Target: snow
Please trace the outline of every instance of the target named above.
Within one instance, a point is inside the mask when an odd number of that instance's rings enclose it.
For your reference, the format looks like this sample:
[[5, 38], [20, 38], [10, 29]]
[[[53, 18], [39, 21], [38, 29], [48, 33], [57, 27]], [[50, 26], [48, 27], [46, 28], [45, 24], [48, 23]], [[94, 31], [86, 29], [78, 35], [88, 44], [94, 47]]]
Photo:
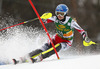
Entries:
[[0, 69], [100, 69], [100, 55], [96, 55], [94, 56], [77, 56], [77, 58], [72, 57], [74, 58], [72, 59], [67, 59], [63, 58], [65, 59], [61, 59], [57, 60], [59, 59], [53, 60], [45, 60], [41, 62], [33, 63], [35, 64], [31, 63], [26, 63], [14, 65], [4, 65], [0, 66]]
[[[16, 58], [15, 59], [23, 56], [35, 49], [38, 48], [40, 48], [46, 41], [47, 43], [48, 37], [47, 39], [46, 33], [43, 33], [43, 30], [38, 29], [34, 29], [31, 27], [25, 27], [21, 25], [22, 26], [18, 26], [7, 30], [7, 32], [3, 33], [4, 34], [0, 33], [1, 34], [3, 34], [0, 37], [0, 63], [5, 64], [3, 63], [11, 61], [12, 58]], [[50, 68], [55, 69], [100, 69], [100, 55], [83, 56], [75, 55], [77, 52], [77, 51], [70, 48], [69, 52], [67, 49], [66, 53], [64, 52], [59, 54], [60, 58], [59, 60], [57, 59], [55, 55], [51, 56], [51, 57], [46, 59], [41, 62], [36, 63], [32, 64], [34, 63], [26, 63], [14, 65], [13, 64], [5, 65], [0, 65], [0, 69], [52, 69]], [[5, 21], [4, 22], [5, 24]]]

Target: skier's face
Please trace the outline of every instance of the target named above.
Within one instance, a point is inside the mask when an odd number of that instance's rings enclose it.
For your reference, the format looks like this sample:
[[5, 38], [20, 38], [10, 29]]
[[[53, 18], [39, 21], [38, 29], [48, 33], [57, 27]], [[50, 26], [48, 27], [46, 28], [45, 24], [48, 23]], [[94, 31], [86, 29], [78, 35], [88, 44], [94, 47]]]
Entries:
[[64, 19], [64, 16], [61, 16], [59, 15], [57, 16], [59, 20], [60, 20]]
[[62, 12], [56, 12], [56, 14], [59, 20], [60, 20], [64, 19], [64, 15], [66, 15]]

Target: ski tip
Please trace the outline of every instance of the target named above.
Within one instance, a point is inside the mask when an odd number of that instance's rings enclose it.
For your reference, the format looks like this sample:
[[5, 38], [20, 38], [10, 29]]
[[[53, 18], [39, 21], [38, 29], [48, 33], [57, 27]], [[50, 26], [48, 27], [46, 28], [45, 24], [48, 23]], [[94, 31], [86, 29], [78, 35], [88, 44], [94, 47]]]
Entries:
[[13, 64], [17, 65], [16, 64], [20, 61], [15, 60], [17, 59], [11, 59], [13, 60]]

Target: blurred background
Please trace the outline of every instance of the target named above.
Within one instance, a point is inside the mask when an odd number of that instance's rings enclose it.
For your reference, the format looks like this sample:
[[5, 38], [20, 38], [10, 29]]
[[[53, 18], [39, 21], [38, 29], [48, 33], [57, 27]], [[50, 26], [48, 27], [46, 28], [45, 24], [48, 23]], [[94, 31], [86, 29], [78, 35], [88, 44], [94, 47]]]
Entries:
[[[32, 0], [36, 8], [40, 15], [41, 15], [46, 12], [50, 12], [54, 14], [52, 15], [55, 15], [55, 9], [57, 5], [62, 3], [67, 5], [69, 7], [69, 11], [68, 15], [77, 19], [77, 23], [85, 30], [88, 32], [88, 37], [89, 35], [90, 39], [96, 42], [99, 42], [100, 44], [100, 0]], [[0, 0], [0, 29], [4, 28], [8, 26], [10, 26], [14, 24], [17, 24], [24, 21], [32, 19], [37, 17], [31, 6], [28, 1], [29, 0]], [[75, 30], [75, 35], [73, 44], [72, 48], [77, 49], [75, 50], [79, 53], [77, 54], [88, 53], [86, 52], [96, 54], [100, 53], [100, 46], [92, 45], [88, 47], [84, 47], [82, 44], [82, 36], [76, 31]], [[42, 26], [39, 22], [38, 19], [37, 21], [32, 22], [22, 25], [25, 26], [30, 27], [30, 25], [33, 29], [37, 27], [38, 29], [42, 29], [43, 30]], [[54, 24], [52, 23], [45, 25], [48, 31], [53, 33], [54, 35], [56, 31]], [[6, 17], [11, 17], [13, 18], [12, 23], [7, 21]], [[2, 19], [5, 19], [6, 21], [5, 25], [2, 21]], [[4, 33], [6, 31], [0, 31], [0, 32]]]

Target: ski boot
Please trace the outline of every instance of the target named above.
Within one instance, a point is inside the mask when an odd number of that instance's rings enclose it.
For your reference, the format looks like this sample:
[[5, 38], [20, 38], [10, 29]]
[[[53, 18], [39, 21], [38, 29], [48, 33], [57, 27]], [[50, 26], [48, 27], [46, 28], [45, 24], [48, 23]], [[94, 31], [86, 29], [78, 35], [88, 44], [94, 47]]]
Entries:
[[32, 62], [33, 63], [42, 61], [43, 59], [42, 55], [40, 53], [40, 55], [34, 58], [30, 58]]
[[32, 63], [39, 62], [43, 60], [42, 55], [40, 55], [34, 58], [29, 58], [31, 57], [27, 58], [20, 58], [19, 60], [13, 59], [11, 60], [13, 60], [13, 64], [16, 64], [14, 65], [21, 63]]
[[14, 59], [12, 59], [14, 64], [18, 64], [20, 62], [18, 60]]

